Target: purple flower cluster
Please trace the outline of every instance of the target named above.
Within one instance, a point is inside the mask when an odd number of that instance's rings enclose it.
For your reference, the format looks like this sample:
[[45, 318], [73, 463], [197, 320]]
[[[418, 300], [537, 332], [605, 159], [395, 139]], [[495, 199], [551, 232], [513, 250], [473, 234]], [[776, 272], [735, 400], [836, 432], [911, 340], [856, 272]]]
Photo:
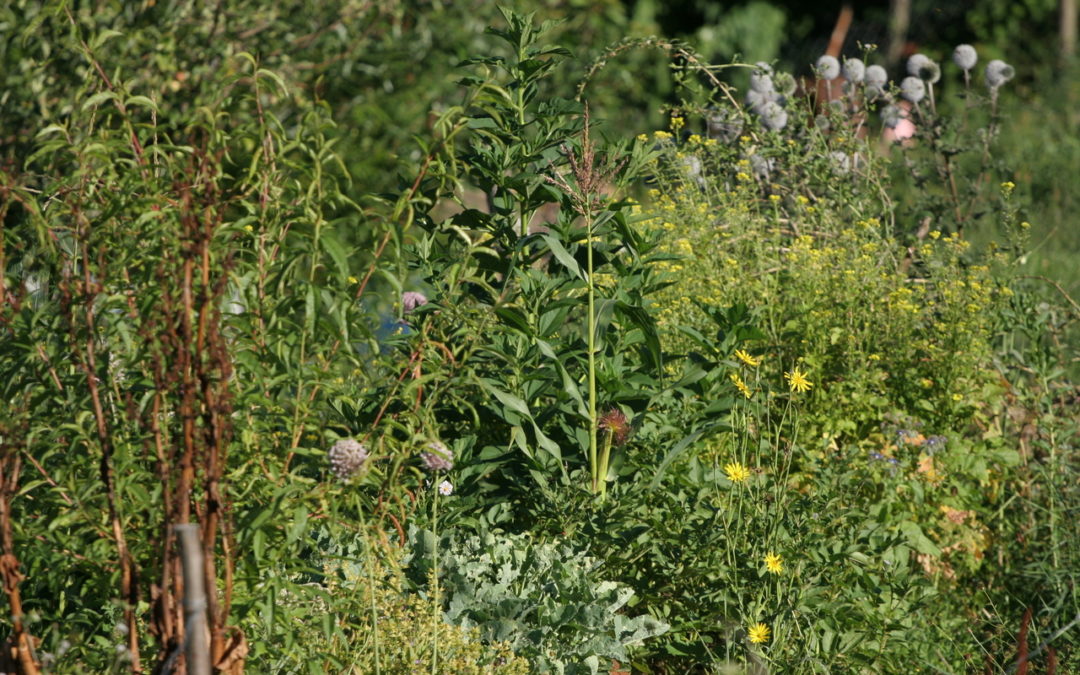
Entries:
[[369, 456], [369, 452], [364, 445], [352, 438], [339, 440], [333, 445], [328, 454], [332, 473], [341, 481], [346, 482], [355, 476], [361, 469]]

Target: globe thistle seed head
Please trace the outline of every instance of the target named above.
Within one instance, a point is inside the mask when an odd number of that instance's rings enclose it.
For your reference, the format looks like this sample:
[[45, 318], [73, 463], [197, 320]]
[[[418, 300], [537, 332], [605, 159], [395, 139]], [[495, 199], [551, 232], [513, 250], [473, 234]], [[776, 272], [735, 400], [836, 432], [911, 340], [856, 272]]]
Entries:
[[407, 291], [402, 294], [401, 300], [404, 312], [407, 314], [412, 312], [418, 307], [428, 303], [428, 298], [422, 293], [414, 291]]
[[763, 123], [769, 130], [778, 131], [784, 128], [787, 124], [788, 116], [785, 110], [776, 102], [771, 101], [763, 105], [760, 113]]
[[834, 173], [841, 175], [847, 175], [851, 169], [851, 157], [847, 154], [840, 151], [833, 151], [829, 153], [830, 160]]
[[909, 75], [918, 77], [920, 69], [931, 59], [925, 55], [920, 53], [916, 53], [909, 58], [906, 64], [906, 68]]
[[864, 81], [868, 88], [873, 87], [883, 89], [888, 80], [887, 72], [881, 65], [871, 65], [866, 68], [864, 76]]
[[369, 456], [368, 450], [365, 446], [354, 439], [348, 438], [337, 441], [331, 448], [328, 454], [331, 472], [341, 481], [346, 482], [359, 473]]
[[844, 76], [849, 82], [858, 83], [863, 81], [866, 71], [866, 67], [862, 60], [855, 58], [844, 59], [842, 68], [842, 72]]
[[754, 176], [760, 180], [767, 181], [775, 168], [776, 162], [775, 158], [771, 158], [767, 159], [757, 154], [750, 156], [751, 170]]
[[840, 75], [840, 66], [839, 62], [835, 57], [826, 54], [820, 57], [817, 61], [814, 69], [817, 76], [823, 79], [830, 80], [834, 79]]
[[968, 44], [960, 44], [955, 49], [952, 58], [954, 63], [963, 70], [968, 71], [974, 67], [978, 60], [977, 53], [974, 47]]
[[895, 128], [903, 118], [903, 112], [899, 106], [893, 105], [887, 105], [882, 109], [880, 114], [884, 125], [890, 128]]
[[940, 79], [941, 75], [941, 70], [939, 65], [933, 61], [928, 59], [921, 64], [916, 75], [920, 79], [931, 84], [937, 83]]
[[707, 133], [710, 138], [721, 140], [727, 143], [734, 142], [742, 133], [744, 122], [741, 115], [735, 111], [726, 109], [715, 111], [707, 117]]
[[798, 84], [792, 74], [785, 72], [780, 72], [773, 75], [773, 83], [775, 90], [779, 93], [781, 97], [787, 98], [792, 96], [796, 92]]
[[925, 82], [917, 77], [913, 76], [908, 76], [902, 81], [900, 86], [901, 96], [906, 100], [917, 105], [925, 96], [926, 92]]
[[421, 452], [420, 457], [422, 462], [427, 470], [432, 472], [439, 471], [447, 471], [452, 470], [454, 457], [452, 450], [439, 441], [432, 441], [427, 444], [427, 450]]
[[986, 67], [985, 76], [988, 87], [995, 89], [999, 87], [1013, 78], [1015, 74], [1015, 70], [1012, 66], [1001, 60], [996, 59], [989, 62]]
[[770, 92], [774, 90], [771, 68], [766, 64], [759, 62], [750, 74], [750, 89], [762, 93]]

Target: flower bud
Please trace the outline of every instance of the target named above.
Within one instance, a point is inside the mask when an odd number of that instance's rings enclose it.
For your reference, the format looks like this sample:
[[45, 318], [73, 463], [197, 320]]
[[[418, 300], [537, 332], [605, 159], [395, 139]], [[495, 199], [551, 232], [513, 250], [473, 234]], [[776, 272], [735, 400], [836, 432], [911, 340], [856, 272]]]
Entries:
[[421, 452], [420, 457], [427, 470], [432, 472], [437, 471], [448, 471], [452, 469], [454, 456], [452, 451], [439, 441], [432, 441], [427, 444], [428, 451]]

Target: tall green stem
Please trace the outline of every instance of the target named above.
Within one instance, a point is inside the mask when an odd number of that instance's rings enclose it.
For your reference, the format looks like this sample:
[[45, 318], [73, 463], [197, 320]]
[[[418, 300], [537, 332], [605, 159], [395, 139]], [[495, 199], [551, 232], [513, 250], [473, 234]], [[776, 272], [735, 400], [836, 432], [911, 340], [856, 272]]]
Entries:
[[587, 283], [588, 305], [588, 334], [587, 338], [588, 358], [589, 416], [589, 431], [590, 437], [589, 458], [592, 475], [592, 488], [594, 493], [604, 494], [606, 486], [600, 473], [597, 453], [598, 445], [597, 438], [596, 383], [595, 342], [596, 337], [595, 296], [593, 274], [593, 220], [589, 209], [585, 214], [587, 234]]

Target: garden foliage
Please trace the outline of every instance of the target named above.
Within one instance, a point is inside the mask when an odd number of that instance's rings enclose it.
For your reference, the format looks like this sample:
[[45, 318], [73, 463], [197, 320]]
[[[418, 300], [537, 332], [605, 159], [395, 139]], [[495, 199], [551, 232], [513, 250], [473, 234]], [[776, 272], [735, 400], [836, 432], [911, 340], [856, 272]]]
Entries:
[[[99, 13], [65, 2], [19, 2], [29, 21], [5, 46], [4, 164], [0, 169], [0, 538], [13, 641], [23, 672], [167, 670], [180, 663], [184, 637], [183, 577], [172, 525], [198, 523], [205, 553], [212, 660], [220, 672], [609, 672], [618, 665], [646, 672], [883, 672], [1003, 670], [1015, 661], [1021, 622], [1035, 660], [1072, 667], [1080, 551], [1069, 516], [1077, 508], [1076, 389], [1065, 376], [1076, 306], [1061, 287], [1024, 273], [1029, 225], [1020, 179], [994, 154], [1009, 91], [1004, 63], [985, 72], [922, 61], [891, 84], [850, 63], [818, 61], [819, 96], [797, 95], [794, 78], [764, 63], [750, 67], [750, 93], [733, 91], [689, 46], [659, 38], [620, 41], [589, 68], [555, 38], [572, 40], [572, 27], [505, 9], [483, 36], [469, 7], [438, 3], [414, 19], [407, 5], [157, 7], [106, 3]], [[680, 91], [667, 129], [636, 135], [611, 125], [606, 72], [642, 53], [662, 54]], [[443, 20], [461, 28], [456, 43], [437, 28]], [[388, 120], [385, 96], [407, 112]]]

